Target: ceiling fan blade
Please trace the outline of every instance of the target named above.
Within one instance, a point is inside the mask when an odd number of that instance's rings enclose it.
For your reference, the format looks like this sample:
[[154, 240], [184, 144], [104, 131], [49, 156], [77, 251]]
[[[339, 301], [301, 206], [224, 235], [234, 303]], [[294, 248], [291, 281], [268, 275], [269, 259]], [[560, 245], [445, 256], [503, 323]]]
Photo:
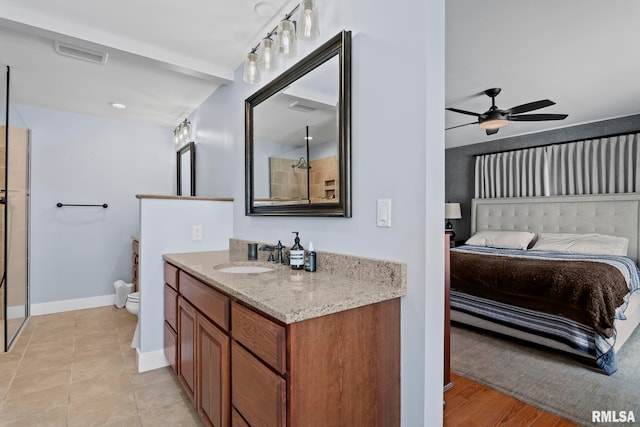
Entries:
[[545, 99], [546, 100], [541, 100], [520, 105], [513, 107], [504, 111], [508, 114], [518, 114], [535, 110], [543, 108], [550, 106], [555, 105], [555, 102]]
[[488, 135], [492, 135], [498, 133], [499, 129], [500, 128], [497, 128], [493, 129], [486, 129], [486, 134]]
[[477, 124], [479, 123], [476, 120], [475, 122], [467, 123], [450, 127], [449, 128], [445, 128], [445, 130], [448, 130], [457, 128], [470, 125]]
[[569, 116], [566, 114], [531, 114], [529, 115], [523, 115], [509, 116], [508, 119], [510, 121], [537, 121], [558, 120], [562, 120]]
[[481, 113], [478, 113], [467, 111], [454, 108], [446, 108], [446, 110], [463, 114], [470, 115], [478, 117], [482, 116], [481, 115]]

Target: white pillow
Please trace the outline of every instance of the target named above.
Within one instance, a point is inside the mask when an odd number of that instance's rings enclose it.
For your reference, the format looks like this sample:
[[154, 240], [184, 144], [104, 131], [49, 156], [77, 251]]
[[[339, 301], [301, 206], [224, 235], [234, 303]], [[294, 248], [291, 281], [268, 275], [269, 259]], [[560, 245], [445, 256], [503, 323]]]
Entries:
[[627, 238], [602, 234], [593, 233], [583, 234], [557, 233], [539, 233], [537, 241], [532, 249], [536, 250], [559, 251], [573, 253], [608, 255], [617, 255], [626, 256], [627, 254], [629, 240]]
[[472, 236], [464, 243], [468, 245], [510, 249], [526, 249], [535, 236], [536, 233], [524, 231], [479, 231]]

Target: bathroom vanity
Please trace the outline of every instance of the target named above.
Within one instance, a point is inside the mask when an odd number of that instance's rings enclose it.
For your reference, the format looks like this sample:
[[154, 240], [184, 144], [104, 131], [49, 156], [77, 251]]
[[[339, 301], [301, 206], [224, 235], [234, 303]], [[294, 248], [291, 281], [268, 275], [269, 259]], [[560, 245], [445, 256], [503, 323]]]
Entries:
[[[251, 426], [400, 425], [400, 297], [406, 294], [406, 268], [403, 264], [352, 257], [325, 257], [324, 269], [314, 273], [294, 272], [288, 267], [246, 260], [246, 244], [243, 262], [231, 251], [202, 252], [165, 255], [165, 354], [205, 424], [216, 426]], [[261, 273], [226, 273], [220, 271], [224, 266], [262, 265], [273, 270]]]

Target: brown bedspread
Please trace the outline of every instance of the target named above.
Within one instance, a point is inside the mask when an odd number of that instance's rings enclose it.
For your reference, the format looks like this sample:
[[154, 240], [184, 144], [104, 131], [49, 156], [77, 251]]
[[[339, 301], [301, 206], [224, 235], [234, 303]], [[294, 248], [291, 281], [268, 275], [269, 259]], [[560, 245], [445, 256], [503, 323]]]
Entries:
[[591, 327], [606, 337], [612, 337], [615, 309], [623, 303], [623, 298], [629, 291], [623, 275], [618, 269], [608, 264], [590, 261], [546, 260], [466, 253], [451, 251], [451, 288], [477, 296], [521, 307], [553, 314], [559, 314]]

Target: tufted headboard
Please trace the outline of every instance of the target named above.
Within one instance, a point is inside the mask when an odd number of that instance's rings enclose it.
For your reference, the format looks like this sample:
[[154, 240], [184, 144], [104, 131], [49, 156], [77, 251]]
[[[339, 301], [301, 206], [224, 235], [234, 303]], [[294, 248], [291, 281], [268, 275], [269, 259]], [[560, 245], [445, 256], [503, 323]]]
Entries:
[[599, 233], [625, 237], [629, 239], [628, 256], [638, 262], [640, 234], [640, 193], [626, 193], [622, 194], [513, 198], [472, 199], [471, 233], [486, 230], [516, 230], [538, 232]]

